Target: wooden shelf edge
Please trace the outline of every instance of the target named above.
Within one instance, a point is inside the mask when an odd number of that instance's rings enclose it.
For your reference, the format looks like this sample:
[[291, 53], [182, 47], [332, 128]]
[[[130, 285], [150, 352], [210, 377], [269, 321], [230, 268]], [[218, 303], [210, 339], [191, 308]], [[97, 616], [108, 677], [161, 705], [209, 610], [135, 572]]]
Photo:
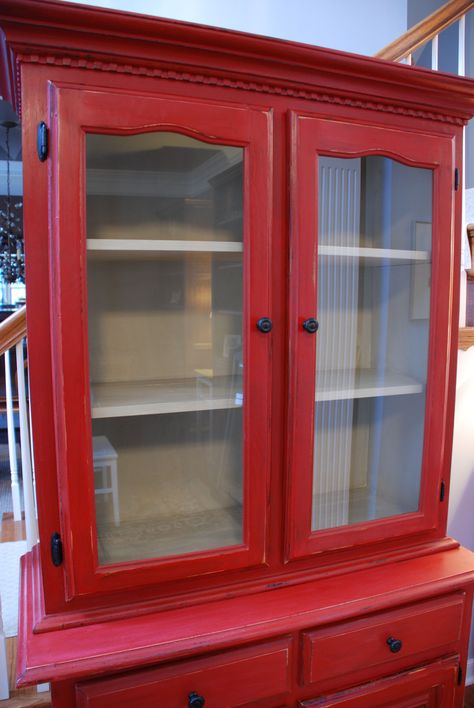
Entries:
[[431, 254], [427, 251], [399, 249], [367, 247], [347, 246], [334, 246], [321, 243], [318, 247], [318, 256], [341, 258], [339, 257], [361, 258], [372, 260], [381, 260], [386, 261], [395, 260], [406, 261], [407, 263], [416, 262], [429, 263], [431, 259]]
[[242, 253], [243, 249], [243, 243], [235, 241], [199, 241], [144, 239], [125, 239], [103, 238], [95, 238], [93, 239], [87, 239], [87, 250], [89, 254], [109, 254], [113, 253], [126, 255], [137, 253], [186, 252], [211, 252], [234, 253]]
[[459, 332], [458, 341], [458, 349], [466, 350], [472, 346], [474, 346], [474, 327], [463, 327], [465, 328], [460, 328]]

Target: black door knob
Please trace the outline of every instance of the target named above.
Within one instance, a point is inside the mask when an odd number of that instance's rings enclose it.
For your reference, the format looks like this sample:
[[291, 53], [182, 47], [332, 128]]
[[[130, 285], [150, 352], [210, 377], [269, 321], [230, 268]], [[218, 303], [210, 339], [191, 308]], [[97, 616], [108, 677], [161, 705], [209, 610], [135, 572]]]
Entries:
[[205, 699], [201, 696], [195, 692], [193, 692], [189, 694], [188, 699], [188, 708], [201, 708], [203, 707], [205, 703]]
[[257, 327], [261, 332], [265, 333], [269, 333], [272, 329], [273, 324], [271, 319], [267, 317], [262, 317], [264, 318], [260, 318], [257, 322]]
[[394, 637], [390, 637], [387, 639], [387, 643], [392, 653], [397, 653], [401, 650], [402, 646], [402, 641], [398, 639], [392, 638]]
[[303, 323], [303, 327], [307, 332], [312, 334], [316, 332], [319, 328], [319, 324], [317, 320], [313, 318], [307, 318]]

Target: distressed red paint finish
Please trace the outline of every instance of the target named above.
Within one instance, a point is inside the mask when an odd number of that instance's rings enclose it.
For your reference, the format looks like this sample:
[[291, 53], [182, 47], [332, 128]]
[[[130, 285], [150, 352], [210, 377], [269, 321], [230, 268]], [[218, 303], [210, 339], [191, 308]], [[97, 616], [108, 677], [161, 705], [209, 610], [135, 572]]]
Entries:
[[[54, 707], [164, 704], [170, 708], [191, 705], [190, 695], [203, 696], [208, 706], [416, 705], [461, 706], [474, 578], [474, 556], [446, 535], [457, 340], [461, 197], [454, 189], [454, 169], [462, 164], [462, 127], [474, 112], [472, 81], [348, 54], [216, 29], [45, 0], [3, 0], [0, 11], [3, 34], [2, 91], [22, 113], [27, 266], [29, 355], [39, 521], [41, 543], [23, 560], [18, 669], [20, 685], [51, 680]], [[182, 556], [102, 566], [97, 563], [89, 403], [84, 206], [84, 133], [90, 131], [118, 135], [169, 129], [209, 142], [244, 148], [244, 320], [245, 324], [244, 535], [241, 545]], [[302, 332], [301, 321], [316, 314], [317, 224], [317, 156], [350, 157], [378, 154], [433, 171], [433, 263], [426, 416], [419, 511], [364, 524], [311, 532], [311, 514], [315, 339]], [[36, 157], [36, 125], [43, 120], [49, 125], [50, 149], [46, 163]], [[66, 560], [58, 568], [50, 562], [49, 538], [60, 531]], [[264, 335], [255, 326], [261, 316], [273, 319], [273, 331]]]

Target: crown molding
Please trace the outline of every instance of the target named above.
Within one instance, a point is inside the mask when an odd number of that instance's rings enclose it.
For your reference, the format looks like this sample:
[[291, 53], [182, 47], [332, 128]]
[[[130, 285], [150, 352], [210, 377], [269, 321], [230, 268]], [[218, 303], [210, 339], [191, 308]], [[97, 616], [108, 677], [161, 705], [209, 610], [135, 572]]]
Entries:
[[175, 81], [211, 85], [266, 94], [289, 96], [319, 102], [360, 108], [375, 111], [414, 117], [461, 126], [466, 124], [467, 120], [461, 117], [381, 100], [372, 100], [362, 97], [342, 95], [328, 91], [319, 91], [303, 86], [285, 86], [274, 83], [243, 79], [190, 71], [182, 71], [138, 64], [111, 62], [64, 54], [59, 55], [32, 53], [18, 53], [17, 58], [18, 63], [17, 80], [20, 84], [20, 74], [19, 67], [21, 63], [59, 66], [101, 72], [124, 74]]
[[20, 101], [21, 62], [76, 67], [91, 71], [110, 72], [219, 86], [266, 94], [296, 97], [329, 104], [345, 105], [409, 116], [455, 125], [464, 125], [474, 114], [473, 80], [369, 57], [277, 39], [183, 22], [54, 0], [3, 0], [0, 4], [0, 48], [2, 55], [0, 78], [3, 94], [10, 95], [17, 108]]

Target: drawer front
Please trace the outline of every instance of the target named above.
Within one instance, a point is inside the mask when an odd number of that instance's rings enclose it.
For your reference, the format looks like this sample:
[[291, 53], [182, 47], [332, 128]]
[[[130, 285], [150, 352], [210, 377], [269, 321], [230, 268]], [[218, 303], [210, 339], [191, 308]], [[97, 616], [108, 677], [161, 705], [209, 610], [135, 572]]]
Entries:
[[308, 685], [373, 667], [393, 664], [394, 670], [410, 665], [413, 661], [434, 658], [444, 650], [456, 651], [460, 637], [465, 597], [462, 592], [447, 597], [414, 605], [409, 607], [382, 613], [370, 617], [304, 633], [303, 638], [303, 682]]
[[351, 708], [416, 708], [454, 708], [456, 693], [456, 682], [459, 664], [458, 656], [441, 661], [384, 679], [346, 691], [305, 701], [298, 703], [299, 708], [328, 708], [332, 707]]
[[290, 689], [290, 672], [289, 667], [290, 639], [283, 639], [274, 642], [227, 652], [211, 657], [182, 662], [161, 668], [144, 670], [115, 678], [85, 682], [76, 686], [76, 699], [78, 708], [129, 708], [136, 705], [142, 708], [156, 708], [162, 706], [168, 708], [187, 708], [193, 704], [190, 694], [196, 694], [194, 705], [199, 706], [199, 695], [205, 700], [205, 708], [229, 708], [287, 693]]

